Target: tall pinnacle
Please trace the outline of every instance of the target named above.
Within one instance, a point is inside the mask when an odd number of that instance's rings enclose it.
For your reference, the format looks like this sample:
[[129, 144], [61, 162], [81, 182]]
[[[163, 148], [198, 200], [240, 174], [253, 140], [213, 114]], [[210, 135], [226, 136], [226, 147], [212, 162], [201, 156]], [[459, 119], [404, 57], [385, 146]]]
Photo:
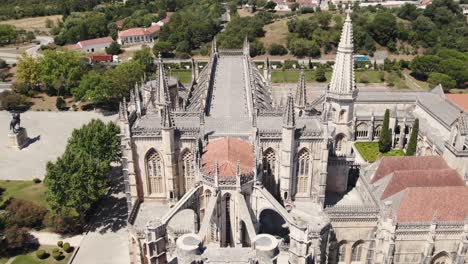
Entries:
[[299, 107], [305, 107], [307, 103], [306, 94], [306, 86], [304, 70], [305, 69], [301, 69], [300, 76], [296, 92], [295, 101], [296, 105]]
[[243, 46], [243, 54], [247, 56], [251, 55], [250, 54], [250, 44], [247, 36], [245, 36]]
[[294, 128], [295, 126], [295, 117], [294, 104], [294, 100], [291, 94], [292, 93], [290, 93], [287, 98], [287, 100], [284, 114], [283, 115], [283, 127], [286, 128]]
[[172, 116], [172, 113], [168, 104], [165, 104], [163, 108], [161, 110], [161, 124], [163, 128], [171, 128], [175, 125], [174, 124]]
[[353, 53], [353, 34], [352, 23], [350, 15], [350, 10], [347, 10], [347, 15], [343, 27], [334, 66], [332, 78], [329, 88], [329, 91], [333, 93], [350, 94], [355, 88], [354, 68]]
[[156, 103], [161, 104], [166, 104], [170, 103], [168, 85], [168, 83], [161, 55], [159, 52], [158, 59], [158, 63], [157, 86], [156, 95], [155, 93], [156, 99]]

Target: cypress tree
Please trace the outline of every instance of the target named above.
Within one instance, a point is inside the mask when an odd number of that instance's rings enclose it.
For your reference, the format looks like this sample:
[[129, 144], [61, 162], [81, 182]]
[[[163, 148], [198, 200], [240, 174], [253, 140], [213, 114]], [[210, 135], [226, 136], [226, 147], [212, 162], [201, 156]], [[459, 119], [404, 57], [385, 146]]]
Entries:
[[388, 109], [386, 109], [383, 122], [382, 129], [380, 135], [378, 145], [379, 143], [379, 150], [381, 153], [385, 153], [389, 151], [391, 148], [391, 135], [389, 129], [389, 122], [390, 114]]
[[416, 152], [417, 146], [417, 141], [419, 126], [419, 120], [416, 118], [414, 123], [412, 131], [410, 137], [405, 156], [414, 156]]

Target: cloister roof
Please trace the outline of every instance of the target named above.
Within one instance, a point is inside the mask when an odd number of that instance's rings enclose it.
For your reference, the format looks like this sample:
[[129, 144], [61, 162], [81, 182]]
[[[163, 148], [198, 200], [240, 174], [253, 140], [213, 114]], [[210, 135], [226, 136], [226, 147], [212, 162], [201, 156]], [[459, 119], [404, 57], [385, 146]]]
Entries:
[[468, 214], [468, 186], [453, 186], [449, 187], [426, 187], [408, 188], [406, 191], [397, 211], [397, 218], [398, 222], [426, 222], [431, 221], [435, 218], [439, 221], [464, 221]]
[[208, 143], [203, 150], [202, 159], [202, 169], [204, 174], [209, 175], [214, 175], [215, 171], [215, 161], [218, 165], [218, 177], [231, 177], [236, 175], [238, 161], [240, 168], [241, 174], [246, 174], [251, 173], [254, 166], [254, 159], [253, 148], [251, 144], [245, 141], [236, 138], [226, 137], [216, 139]]

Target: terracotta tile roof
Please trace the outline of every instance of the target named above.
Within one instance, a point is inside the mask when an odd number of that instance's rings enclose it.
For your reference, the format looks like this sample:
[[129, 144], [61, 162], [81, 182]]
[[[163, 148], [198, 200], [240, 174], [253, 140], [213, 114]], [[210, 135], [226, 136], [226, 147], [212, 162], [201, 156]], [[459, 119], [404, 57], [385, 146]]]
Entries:
[[113, 39], [110, 37], [104, 37], [102, 38], [98, 38], [81, 41], [76, 44], [80, 45], [82, 47], [92, 45], [100, 44], [104, 44], [113, 42]]
[[435, 213], [438, 221], [464, 221], [468, 214], [468, 190], [468, 186], [457, 186], [453, 187], [426, 187], [408, 188], [406, 191], [397, 211], [397, 222], [427, 222], [433, 219]]
[[465, 111], [468, 111], [468, 94], [446, 94], [446, 97], [452, 102], [461, 108]]
[[168, 12], [167, 11], [166, 16], [165, 18], [161, 20], [164, 24], [167, 24], [170, 20], [171, 16], [175, 14], [175, 12]]
[[123, 31], [119, 31], [118, 34], [119, 37], [139, 36], [151, 35], [160, 30], [160, 26], [158, 25], [152, 25], [152, 26], [145, 28], [140, 27], [138, 28], [131, 28]]
[[64, 48], [68, 50], [77, 50], [81, 49], [80, 45], [76, 44], [72, 44], [68, 45], [65, 45]]
[[379, 180], [393, 172], [400, 170], [423, 170], [446, 169], [450, 169], [443, 158], [439, 156], [412, 156], [410, 157], [384, 157], [379, 161], [379, 165], [372, 178], [370, 183], [373, 183]]
[[118, 26], [116, 27], [120, 29], [124, 26], [125, 22], [125, 19], [122, 19], [117, 21], [116, 20], [115, 25]]
[[381, 199], [385, 199], [410, 187], [430, 187], [453, 186], [464, 186], [464, 183], [461, 177], [456, 170], [450, 169], [443, 169], [441, 170], [418, 170], [400, 171], [396, 171], [390, 176], [391, 178], [382, 194]]
[[214, 165], [216, 161], [218, 164], [218, 176], [223, 177], [231, 177], [236, 175], [237, 163], [239, 161], [242, 175], [252, 172], [254, 165], [253, 147], [249, 143], [239, 139], [227, 137], [224, 138], [216, 139], [208, 143], [205, 147], [202, 156], [202, 169], [204, 174], [209, 175], [214, 175]]

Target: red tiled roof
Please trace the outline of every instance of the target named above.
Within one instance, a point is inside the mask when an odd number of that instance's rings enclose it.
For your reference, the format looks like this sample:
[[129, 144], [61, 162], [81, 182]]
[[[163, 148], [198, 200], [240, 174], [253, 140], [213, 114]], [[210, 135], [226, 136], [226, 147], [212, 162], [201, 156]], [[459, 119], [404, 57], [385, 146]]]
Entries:
[[117, 27], [117, 28], [121, 29], [124, 25], [125, 21], [125, 19], [122, 19], [115, 22], [115, 23]]
[[110, 43], [114, 41], [113, 40], [111, 37], [104, 37], [102, 38], [98, 38], [81, 41], [77, 43], [77, 44], [81, 46], [81, 47], [86, 46], [100, 44]]
[[446, 97], [452, 102], [457, 105], [461, 108], [466, 111], [468, 111], [468, 94], [446, 94]]
[[158, 25], [152, 25], [152, 26], [145, 28], [131, 28], [123, 31], [119, 31], [118, 33], [119, 37], [139, 36], [151, 35], [160, 30], [160, 26]]
[[167, 11], [166, 16], [165, 18], [161, 20], [164, 24], [168, 23], [170, 20], [171, 16], [175, 14], [175, 12], [168, 12]]
[[427, 222], [433, 219], [435, 213], [438, 221], [463, 221], [468, 215], [468, 190], [468, 186], [457, 186], [453, 187], [426, 187], [408, 188], [406, 191], [397, 211], [397, 222]]
[[391, 178], [382, 194], [381, 199], [385, 199], [410, 187], [430, 187], [453, 186], [464, 186], [464, 183], [461, 177], [456, 170], [450, 169], [444, 169], [440, 170], [420, 170], [398, 171], [393, 172]]
[[406, 157], [383, 157], [380, 161], [379, 165], [371, 180], [371, 184], [381, 179], [387, 175], [393, 172], [400, 170], [423, 170], [446, 169], [450, 169], [443, 158], [439, 156], [410, 156]]
[[72, 44], [68, 45], [65, 45], [64, 48], [68, 50], [76, 50], [81, 49], [81, 48], [79, 44]]
[[214, 165], [216, 161], [218, 164], [218, 176], [223, 177], [231, 177], [236, 175], [237, 163], [239, 161], [242, 174], [247, 174], [251, 172], [254, 166], [254, 158], [252, 145], [240, 139], [227, 137], [210, 141], [205, 147], [202, 156], [203, 173], [207, 175], [214, 175]]

